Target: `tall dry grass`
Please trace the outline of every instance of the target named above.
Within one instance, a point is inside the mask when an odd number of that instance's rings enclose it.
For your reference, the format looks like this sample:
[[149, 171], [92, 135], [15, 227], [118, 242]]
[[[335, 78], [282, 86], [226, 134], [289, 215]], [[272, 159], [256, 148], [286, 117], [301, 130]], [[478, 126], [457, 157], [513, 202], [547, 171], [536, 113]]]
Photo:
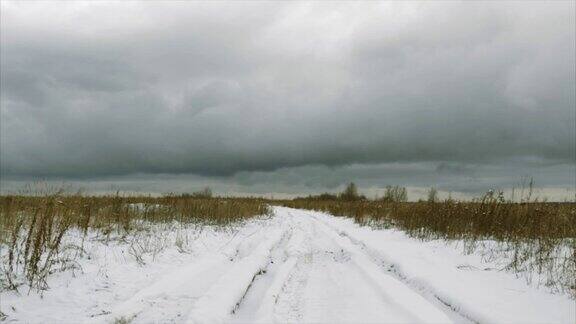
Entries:
[[[123, 197], [118, 195], [94, 197], [56, 193], [39, 196], [0, 196], [0, 247], [5, 251], [0, 269], [0, 288], [5, 289], [16, 289], [24, 283], [18, 278], [25, 277], [28, 288], [42, 290], [47, 288], [46, 278], [53, 272], [79, 267], [75, 259], [83, 253], [83, 242], [89, 230], [96, 233], [101, 240], [124, 239], [134, 236], [137, 231], [146, 230], [146, 224], [177, 222], [181, 224], [191, 223], [217, 225], [225, 226], [256, 215], [263, 215], [268, 213], [267, 203], [263, 199], [225, 198], [201, 198], [177, 196], [156, 197]], [[63, 239], [74, 228], [82, 237], [80, 241], [74, 244], [64, 244]], [[140, 257], [143, 247], [137, 243], [130, 246], [137, 260]]]
[[370, 201], [366, 200], [355, 201], [298, 199], [282, 202], [283, 206], [328, 212], [333, 215], [352, 217], [360, 224], [381, 227], [395, 227], [401, 229], [411, 236], [423, 240], [441, 239], [451, 242], [462, 242], [466, 253], [476, 252], [481, 254], [487, 259], [505, 261], [503, 268], [521, 274], [529, 281], [536, 280], [556, 291], [566, 292], [576, 298], [576, 203], [528, 202], [514, 203], [489, 194], [472, 202], [459, 202], [454, 200], [421, 202]]

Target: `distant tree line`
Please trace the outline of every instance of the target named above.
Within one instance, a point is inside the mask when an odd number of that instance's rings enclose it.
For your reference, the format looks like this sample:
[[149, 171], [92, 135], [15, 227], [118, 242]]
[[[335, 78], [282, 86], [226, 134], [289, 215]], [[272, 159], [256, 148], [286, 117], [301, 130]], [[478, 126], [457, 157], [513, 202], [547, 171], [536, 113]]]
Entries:
[[[358, 192], [358, 189], [355, 183], [351, 182], [345, 188], [342, 192], [334, 194], [332, 193], [324, 193], [317, 195], [310, 195], [306, 197], [302, 197], [297, 199], [316, 200], [321, 200], [358, 201], [367, 200], [366, 196], [363, 195]], [[386, 186], [385, 191], [383, 197], [377, 199], [388, 202], [404, 202], [408, 201], [408, 196], [407, 191], [405, 187], [397, 186], [392, 186], [388, 185], [390, 186]]]
[[[341, 193], [324, 193], [317, 195], [310, 195], [306, 197], [295, 198], [297, 199], [324, 201], [336, 200], [341, 201], [358, 201], [367, 200], [366, 196], [359, 193], [355, 183], [350, 182]], [[375, 199], [384, 202], [408, 202], [408, 193], [406, 188], [398, 185], [387, 185], [385, 189], [383, 196]], [[427, 197], [425, 201], [432, 203], [435, 203], [440, 201], [437, 188], [431, 187], [427, 192]]]
[[202, 189], [191, 193], [182, 193], [180, 196], [183, 198], [211, 198], [213, 197], [213, 193], [211, 189], [208, 187], [206, 187]]
[[[357, 185], [353, 182], [349, 182], [341, 193], [323, 193], [316, 195], [310, 195], [306, 197], [299, 197], [295, 199], [323, 201], [359, 201], [368, 200], [366, 196], [359, 193]], [[407, 202], [408, 200], [407, 188], [396, 185], [393, 186], [387, 185], [382, 197], [375, 199], [385, 202]], [[208, 186], [202, 189], [191, 193], [183, 193], [178, 196], [184, 198], [213, 198], [213, 191]], [[438, 191], [432, 186], [427, 193], [427, 201], [432, 203], [439, 202]]]

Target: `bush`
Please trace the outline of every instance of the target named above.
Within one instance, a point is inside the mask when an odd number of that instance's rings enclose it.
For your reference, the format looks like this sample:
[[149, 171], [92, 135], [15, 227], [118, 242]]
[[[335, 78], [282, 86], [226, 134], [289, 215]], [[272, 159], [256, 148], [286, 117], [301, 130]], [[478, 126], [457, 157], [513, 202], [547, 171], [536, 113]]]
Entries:
[[382, 200], [386, 202], [406, 202], [408, 199], [407, 191], [406, 188], [398, 186], [386, 186], [386, 190]]

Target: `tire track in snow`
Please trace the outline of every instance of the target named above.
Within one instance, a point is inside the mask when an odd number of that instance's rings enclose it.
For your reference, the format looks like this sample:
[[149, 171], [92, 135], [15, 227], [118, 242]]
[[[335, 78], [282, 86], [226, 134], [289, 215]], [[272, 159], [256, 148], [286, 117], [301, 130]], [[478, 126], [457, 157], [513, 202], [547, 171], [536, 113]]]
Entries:
[[280, 322], [287, 322], [283, 317], [278, 315], [276, 311], [276, 307], [281, 297], [285, 295], [285, 289], [286, 283], [290, 281], [297, 266], [301, 255], [304, 252], [302, 248], [305, 240], [304, 232], [301, 226], [293, 222], [293, 216], [288, 213], [287, 217], [282, 217], [283, 225], [289, 227], [290, 237], [284, 243], [279, 245], [272, 253], [272, 263], [264, 275], [257, 277], [247, 294], [245, 299], [240, 306], [238, 312], [235, 313], [232, 319], [233, 322], [267, 323]]
[[299, 220], [300, 215], [294, 215], [290, 212], [288, 212], [296, 229], [295, 239], [290, 242], [286, 253], [295, 259], [295, 263], [290, 273], [283, 284], [281, 291], [278, 294], [272, 312], [272, 317], [276, 323], [303, 322], [304, 302], [303, 294], [308, 283], [309, 274], [313, 258], [310, 243], [315, 235], [313, 227], [303, 225]]
[[383, 302], [388, 306], [386, 311], [394, 311], [408, 323], [443, 323], [452, 322], [447, 315], [434, 304], [430, 302], [415, 292], [398, 279], [391, 276], [387, 273], [383, 273], [380, 268], [362, 249], [337, 233], [323, 222], [314, 217], [314, 226], [319, 226], [327, 237], [344, 252], [350, 253], [350, 263], [363, 280], [377, 292]]
[[480, 315], [474, 316], [472, 311], [466, 310], [451, 298], [442, 295], [426, 284], [410, 278], [402, 272], [396, 264], [390, 261], [378, 251], [370, 247], [361, 240], [352, 235], [346, 231], [326, 222], [313, 213], [307, 213], [312, 217], [332, 230], [338, 235], [347, 239], [353, 244], [357, 246], [364, 251], [367, 256], [372, 260], [372, 262], [425, 298], [439, 307], [444, 309], [450, 316], [454, 320], [458, 322], [478, 323], [485, 322], [479, 319]]
[[185, 265], [163, 276], [147, 287], [140, 290], [117, 306], [105, 317], [90, 319], [88, 323], [112, 323], [120, 319], [137, 322], [143, 321], [152, 322], [184, 322], [187, 315], [192, 307], [222, 276], [226, 275], [234, 265], [249, 257], [255, 252], [254, 245], [262, 245], [262, 237], [266, 234], [260, 231], [241, 236], [236, 236], [224, 245], [217, 254], [204, 256], [196, 262]]
[[267, 239], [256, 247], [252, 253], [236, 263], [221, 277], [215, 282], [203, 296], [198, 299], [188, 317], [188, 323], [221, 323], [227, 320], [231, 313], [235, 311], [250, 288], [256, 276], [265, 271], [269, 264], [271, 251], [281, 242], [286, 233], [286, 229], [276, 229], [267, 234]]

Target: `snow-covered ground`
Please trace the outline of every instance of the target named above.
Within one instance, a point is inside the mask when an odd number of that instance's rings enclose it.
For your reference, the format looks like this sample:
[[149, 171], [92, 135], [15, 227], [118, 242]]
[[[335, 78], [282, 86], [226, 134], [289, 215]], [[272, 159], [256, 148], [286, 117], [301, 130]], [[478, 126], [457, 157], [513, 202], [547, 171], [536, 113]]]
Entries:
[[[226, 230], [209, 227], [164, 228], [129, 244], [123, 242], [105, 243], [89, 239], [85, 246], [89, 254], [80, 260], [82, 271], [57, 273], [49, 281], [50, 289], [41, 295], [34, 292], [1, 292], [0, 310], [7, 315], [6, 322], [55, 323], [166, 322], [211, 323], [230, 322], [237, 323], [308, 322], [341, 323], [576, 323], [575, 301], [564, 295], [554, 295], [542, 288], [530, 286], [513, 274], [494, 270], [495, 266], [482, 261], [478, 255], [462, 255], [460, 250], [438, 241], [424, 242], [412, 239], [397, 230], [378, 230], [358, 226], [348, 219], [307, 211], [275, 207], [273, 217], [256, 218], [237, 227]], [[134, 255], [143, 256], [138, 263]]]

